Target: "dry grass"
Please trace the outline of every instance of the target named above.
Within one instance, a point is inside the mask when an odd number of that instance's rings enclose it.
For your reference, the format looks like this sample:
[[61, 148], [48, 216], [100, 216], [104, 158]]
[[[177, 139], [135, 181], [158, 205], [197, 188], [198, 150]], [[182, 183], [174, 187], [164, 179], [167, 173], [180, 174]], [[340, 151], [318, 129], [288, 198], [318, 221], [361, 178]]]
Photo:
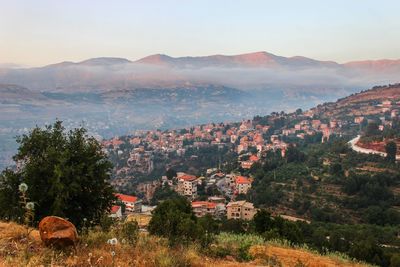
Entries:
[[108, 239], [113, 237], [111, 233], [106, 233], [99, 231], [92, 231], [82, 237], [75, 250], [59, 251], [44, 247], [41, 242], [38, 231], [31, 229], [28, 240], [26, 236], [27, 232], [26, 227], [12, 223], [0, 222], [0, 267], [6, 267], [29, 266], [33, 267], [40, 266], [50, 266], [55, 267], [59, 266], [80, 267], [101, 266], [108, 267], [113, 266], [111, 251], [115, 250], [114, 266], [148, 266], [153, 267], [192, 266], [196, 267], [205, 266], [241, 267], [246, 266], [300, 266], [299, 262], [311, 267], [318, 266], [364, 266], [329, 257], [324, 257], [304, 250], [272, 245], [259, 245], [250, 247], [250, 253], [254, 257], [253, 261], [245, 263], [238, 262], [229, 256], [225, 259], [214, 259], [201, 254], [195, 246], [180, 248], [169, 248], [166, 240], [145, 234], [141, 234], [136, 244], [131, 245], [120, 242], [113, 248], [107, 243]]
[[127, 221], [136, 221], [141, 229], [147, 227], [151, 219], [151, 215], [141, 214], [132, 214], [127, 217]]
[[366, 266], [367, 265], [352, 262], [348, 260], [333, 256], [322, 256], [318, 254], [302, 249], [298, 248], [296, 249], [269, 245], [270, 246], [254, 246], [250, 248], [250, 254], [254, 257], [259, 259], [265, 256], [265, 261], [268, 266], [268, 262], [279, 262], [283, 266], [288, 266], [293, 267], [297, 266], [318, 267], [335, 267], [339, 266], [358, 267]]

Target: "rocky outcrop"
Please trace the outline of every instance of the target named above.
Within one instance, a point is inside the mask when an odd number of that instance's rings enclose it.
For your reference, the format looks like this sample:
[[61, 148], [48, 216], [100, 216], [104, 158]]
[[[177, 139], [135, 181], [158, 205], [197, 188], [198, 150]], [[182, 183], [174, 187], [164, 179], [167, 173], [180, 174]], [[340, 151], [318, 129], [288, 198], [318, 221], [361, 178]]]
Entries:
[[75, 226], [70, 222], [62, 218], [54, 216], [49, 216], [44, 218], [43, 218], [39, 224], [39, 231], [42, 242], [47, 246], [51, 246], [59, 248], [65, 248], [71, 246], [75, 246], [78, 239], [78, 235]]

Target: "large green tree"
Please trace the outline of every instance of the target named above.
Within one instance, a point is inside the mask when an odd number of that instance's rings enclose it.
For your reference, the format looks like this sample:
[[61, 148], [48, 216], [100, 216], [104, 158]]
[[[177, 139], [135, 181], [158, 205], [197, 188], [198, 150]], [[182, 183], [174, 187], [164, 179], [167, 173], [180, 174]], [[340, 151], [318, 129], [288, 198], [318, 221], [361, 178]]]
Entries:
[[385, 147], [386, 153], [387, 153], [386, 158], [388, 161], [394, 163], [396, 161], [397, 147], [396, 143], [392, 141], [391, 141], [387, 143]]
[[176, 197], [164, 201], [159, 204], [154, 211], [148, 227], [150, 234], [156, 235], [168, 238], [168, 239], [172, 245], [181, 244], [187, 244], [192, 241], [199, 239], [204, 235], [203, 231], [201, 227], [198, 223], [189, 201], [183, 197]]
[[67, 132], [59, 120], [52, 125], [42, 128], [36, 127], [27, 134], [17, 138], [19, 149], [14, 159], [18, 167], [16, 171], [7, 170], [0, 175], [0, 216], [14, 217], [19, 216], [21, 211], [18, 201], [18, 183], [23, 182], [28, 185], [27, 195], [31, 201], [35, 203], [35, 214], [34, 221], [38, 222], [44, 217], [50, 215], [60, 216], [68, 219], [79, 227], [84, 220], [94, 223], [98, 222], [103, 214], [108, 211], [115, 199], [112, 187], [109, 182], [112, 165], [105, 156], [98, 141], [87, 135], [87, 131], [83, 128], [78, 128]]

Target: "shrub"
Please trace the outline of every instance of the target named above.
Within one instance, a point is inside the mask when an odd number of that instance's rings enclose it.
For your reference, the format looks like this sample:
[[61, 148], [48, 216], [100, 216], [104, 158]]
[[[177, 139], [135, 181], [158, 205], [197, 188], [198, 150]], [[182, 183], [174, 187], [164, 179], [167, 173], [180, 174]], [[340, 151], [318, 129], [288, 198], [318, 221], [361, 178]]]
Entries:
[[225, 233], [221, 233], [216, 236], [216, 241], [215, 245], [211, 246], [211, 253], [215, 256], [222, 256], [231, 255], [238, 260], [243, 261], [247, 261], [253, 259], [249, 251], [250, 247], [254, 245], [259, 245], [264, 244], [264, 239], [258, 235], [246, 234], [237, 234]]
[[101, 244], [106, 244], [108, 240], [112, 238], [112, 233], [108, 232], [104, 232], [100, 229], [96, 227], [97, 228], [92, 229], [87, 232], [87, 234], [81, 236], [80, 243], [81, 243], [85, 246], [92, 247], [98, 247], [100, 243]]
[[138, 238], [139, 231], [139, 227], [137, 222], [135, 221], [130, 221], [122, 224], [121, 228], [119, 229], [118, 234], [120, 240], [126, 240], [124, 241], [131, 245], [135, 244]]

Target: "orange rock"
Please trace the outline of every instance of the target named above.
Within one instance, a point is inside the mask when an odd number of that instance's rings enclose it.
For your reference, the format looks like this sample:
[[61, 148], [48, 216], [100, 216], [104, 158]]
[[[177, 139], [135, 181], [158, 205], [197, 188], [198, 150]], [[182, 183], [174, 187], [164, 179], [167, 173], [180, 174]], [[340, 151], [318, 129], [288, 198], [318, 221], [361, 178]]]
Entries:
[[54, 216], [49, 216], [42, 219], [39, 224], [39, 231], [42, 242], [47, 246], [52, 246], [60, 248], [64, 248], [70, 246], [75, 246], [78, 239], [78, 235], [75, 226], [70, 222], [62, 218]]

